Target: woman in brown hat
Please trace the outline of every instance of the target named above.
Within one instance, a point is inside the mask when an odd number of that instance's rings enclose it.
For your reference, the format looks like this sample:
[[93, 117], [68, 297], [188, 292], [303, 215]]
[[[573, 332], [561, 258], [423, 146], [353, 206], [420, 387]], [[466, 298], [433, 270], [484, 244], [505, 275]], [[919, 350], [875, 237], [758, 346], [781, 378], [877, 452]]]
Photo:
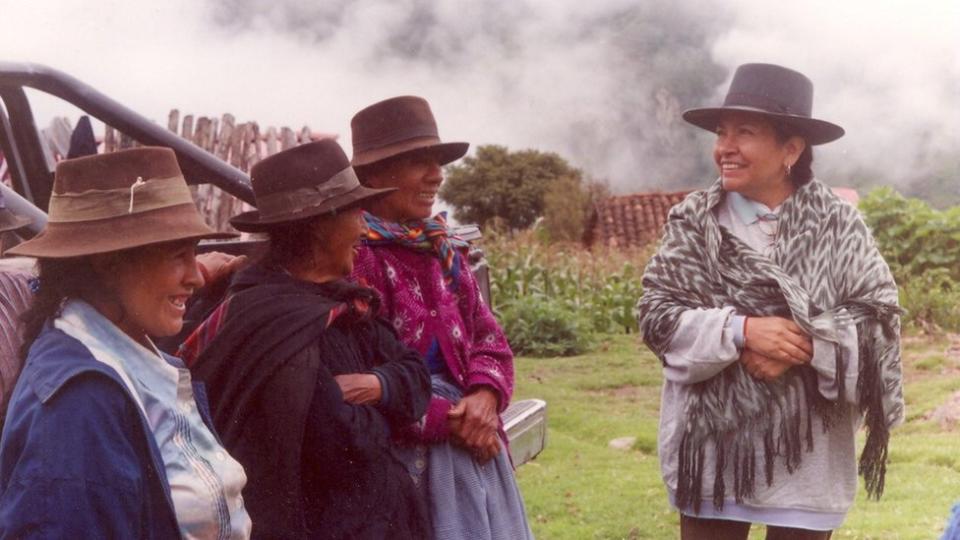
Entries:
[[748, 64], [738, 67], [723, 106], [688, 110], [683, 119], [716, 134], [713, 156], [721, 177], [708, 189], [694, 193], [672, 210], [660, 248], [648, 265], [643, 280], [644, 294], [638, 306], [644, 340], [663, 362], [664, 376], [659, 442], [661, 469], [670, 499], [681, 514], [681, 538], [747, 539], [751, 523], [767, 524], [767, 538], [823, 539], [841, 525], [857, 491], [856, 431], [863, 422], [868, 434], [858, 464], [869, 494], [878, 497], [883, 492], [889, 430], [903, 418], [897, 289], [887, 266], [855, 207], [844, 202], [812, 175], [812, 146], [834, 141], [845, 133], [838, 125], [811, 117], [813, 85], [803, 74], [776, 65]]
[[383, 295], [384, 314], [405, 344], [421, 352], [432, 375], [433, 395], [427, 413], [411, 432], [417, 456], [412, 462], [411, 473], [426, 480], [434, 529], [438, 538], [461, 539], [520, 539], [532, 537], [506, 449], [499, 414], [509, 405], [513, 388], [513, 354], [500, 327], [480, 296], [478, 286], [466, 260], [467, 243], [449, 234], [443, 215], [430, 217], [442, 179], [441, 167], [465, 155], [468, 143], [441, 141], [428, 103], [420, 97], [402, 96], [376, 103], [358, 112], [352, 120], [353, 161], [363, 184], [375, 188], [392, 188], [396, 191], [367, 205], [367, 234], [358, 255], [355, 273]]
[[228, 449], [245, 467], [249, 477], [244, 499], [254, 522], [255, 538], [414, 539], [431, 538], [426, 507], [392, 440], [423, 414], [429, 398], [429, 376], [418, 355], [400, 344], [392, 330], [376, 318], [379, 299], [374, 291], [346, 280], [353, 268], [354, 251], [362, 232], [360, 205], [392, 192], [362, 187], [341, 148], [331, 139], [296, 147], [264, 159], [252, 168], [252, 179], [258, 210], [237, 216], [230, 222], [241, 231], [267, 233], [270, 249], [262, 261], [236, 275], [226, 298], [181, 347], [182, 357], [207, 386], [216, 425]]
[[240, 493], [247, 479], [241, 466], [228, 455], [211, 429], [203, 393], [192, 385], [190, 374], [178, 359], [161, 354], [151, 339], [175, 334], [180, 330], [186, 301], [203, 282], [194, 255], [199, 239], [231, 237], [208, 228], [200, 218], [171, 149], [142, 148], [64, 161], [57, 166], [47, 226], [39, 235], [9, 252], [38, 258], [38, 288], [23, 319], [25, 365], [10, 399], [0, 444], [0, 537], [97, 538], [247, 538], [251, 527]]

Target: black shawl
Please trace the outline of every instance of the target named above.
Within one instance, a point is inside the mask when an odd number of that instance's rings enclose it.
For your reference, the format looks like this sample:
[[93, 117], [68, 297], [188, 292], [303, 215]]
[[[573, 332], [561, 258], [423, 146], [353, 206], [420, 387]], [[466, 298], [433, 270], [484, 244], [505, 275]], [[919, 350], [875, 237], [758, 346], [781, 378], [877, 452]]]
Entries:
[[[197, 377], [207, 385], [214, 421], [227, 449], [246, 469], [249, 481], [244, 491], [245, 504], [254, 522], [254, 536], [265, 538], [301, 538], [318, 535], [325, 538], [372, 537], [378, 520], [387, 522], [382, 527], [395, 527], [401, 537], [429, 535], [428, 517], [417, 501], [383, 501], [376, 497], [388, 492], [393, 498], [408, 499], [413, 491], [409, 477], [388, 451], [390, 426], [410, 423], [424, 413], [429, 397], [429, 375], [417, 354], [402, 347], [388, 328], [370, 317], [378, 302], [375, 291], [344, 281], [316, 285], [298, 280], [283, 273], [254, 266], [237, 274], [226, 301], [188, 339], [181, 352]], [[327, 455], [331, 463], [368, 460], [366, 465], [349, 473], [354, 484], [346, 484], [342, 498], [329, 500], [324, 506], [344, 505], [339, 518], [323, 531], [310, 531], [308, 524], [317, 504], [309, 497], [318, 476], [302, 469], [316, 463], [317, 456], [304, 455], [318, 432], [344, 446], [360, 446], [366, 451], [350, 453], [336, 448]], [[362, 359], [368, 369], [376, 363], [373, 356], [383, 356], [385, 376], [398, 382], [389, 385], [392, 406], [354, 406], [345, 404], [332, 376], [337, 374], [336, 363], [346, 356]], [[320, 481], [342, 486], [338, 470], [319, 476]], [[363, 476], [372, 470], [377, 472], [379, 485], [373, 485]], [[368, 493], [384, 512], [370, 511]], [[329, 347], [331, 332], [338, 336], [336, 348]], [[403, 523], [391, 522], [399, 515]]]

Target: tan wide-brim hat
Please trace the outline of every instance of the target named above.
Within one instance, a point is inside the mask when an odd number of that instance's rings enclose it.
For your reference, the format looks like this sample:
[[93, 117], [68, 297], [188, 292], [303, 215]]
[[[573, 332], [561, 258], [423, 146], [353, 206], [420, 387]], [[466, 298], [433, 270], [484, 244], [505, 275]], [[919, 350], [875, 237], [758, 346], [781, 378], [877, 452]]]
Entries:
[[469, 149], [469, 144], [465, 142], [442, 142], [439, 136], [436, 122], [427, 101], [421, 97], [411, 96], [399, 96], [376, 103], [361, 110], [351, 120], [353, 155], [351, 162], [356, 168], [412, 152], [425, 152], [436, 156], [440, 165], [445, 165], [463, 157]]
[[278, 153], [259, 161], [251, 168], [251, 181], [256, 200], [257, 210], [245, 212], [230, 219], [231, 225], [238, 230], [246, 232], [263, 232], [280, 225], [336, 211], [393, 192], [396, 188], [373, 189], [361, 185], [345, 153], [338, 143], [330, 138], [319, 141], [300, 145]]
[[152, 244], [187, 239], [224, 239], [237, 237], [235, 233], [219, 232], [207, 226], [197, 210], [173, 151], [169, 148], [143, 147], [128, 150], [61, 161], [57, 166], [50, 202], [48, 223], [38, 236], [7, 251], [8, 254], [46, 258], [67, 258], [111, 252]]

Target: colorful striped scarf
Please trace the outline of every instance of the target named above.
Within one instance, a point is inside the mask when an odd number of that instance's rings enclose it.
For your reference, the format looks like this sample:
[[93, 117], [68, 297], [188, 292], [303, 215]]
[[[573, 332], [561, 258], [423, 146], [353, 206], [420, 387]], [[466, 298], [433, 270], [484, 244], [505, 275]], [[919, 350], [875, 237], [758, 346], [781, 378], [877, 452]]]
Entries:
[[363, 242], [368, 245], [377, 245], [394, 244], [403, 246], [411, 249], [433, 253], [440, 260], [445, 283], [449, 289], [456, 290], [459, 280], [459, 270], [461, 266], [461, 249], [469, 246], [468, 242], [450, 233], [446, 220], [446, 212], [442, 212], [431, 218], [398, 223], [384, 220], [367, 212], [363, 212], [367, 230]]

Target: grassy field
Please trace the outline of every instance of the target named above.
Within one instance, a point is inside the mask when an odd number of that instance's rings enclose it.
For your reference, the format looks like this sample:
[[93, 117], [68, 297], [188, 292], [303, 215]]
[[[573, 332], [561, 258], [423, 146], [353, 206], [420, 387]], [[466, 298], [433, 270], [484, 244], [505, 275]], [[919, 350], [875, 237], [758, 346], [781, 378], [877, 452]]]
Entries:
[[[678, 538], [678, 518], [669, 506], [660, 478], [656, 450], [660, 373], [657, 360], [631, 336], [611, 336], [596, 353], [570, 358], [518, 358], [516, 398], [539, 397], [548, 402], [549, 434], [547, 449], [534, 461], [522, 467], [517, 473], [536, 536], [541, 539], [640, 538]], [[904, 343], [908, 422], [893, 433], [886, 492], [881, 502], [866, 501], [861, 483], [861, 492], [842, 529], [835, 532], [833, 538], [882, 539], [938, 539], [952, 504], [960, 498], [960, 441], [956, 432], [946, 432], [925, 416], [960, 388], [960, 347], [956, 339], [907, 337]], [[638, 438], [631, 450], [614, 450], [607, 445], [613, 439], [626, 436]], [[762, 538], [762, 528], [754, 527], [753, 538]]]

